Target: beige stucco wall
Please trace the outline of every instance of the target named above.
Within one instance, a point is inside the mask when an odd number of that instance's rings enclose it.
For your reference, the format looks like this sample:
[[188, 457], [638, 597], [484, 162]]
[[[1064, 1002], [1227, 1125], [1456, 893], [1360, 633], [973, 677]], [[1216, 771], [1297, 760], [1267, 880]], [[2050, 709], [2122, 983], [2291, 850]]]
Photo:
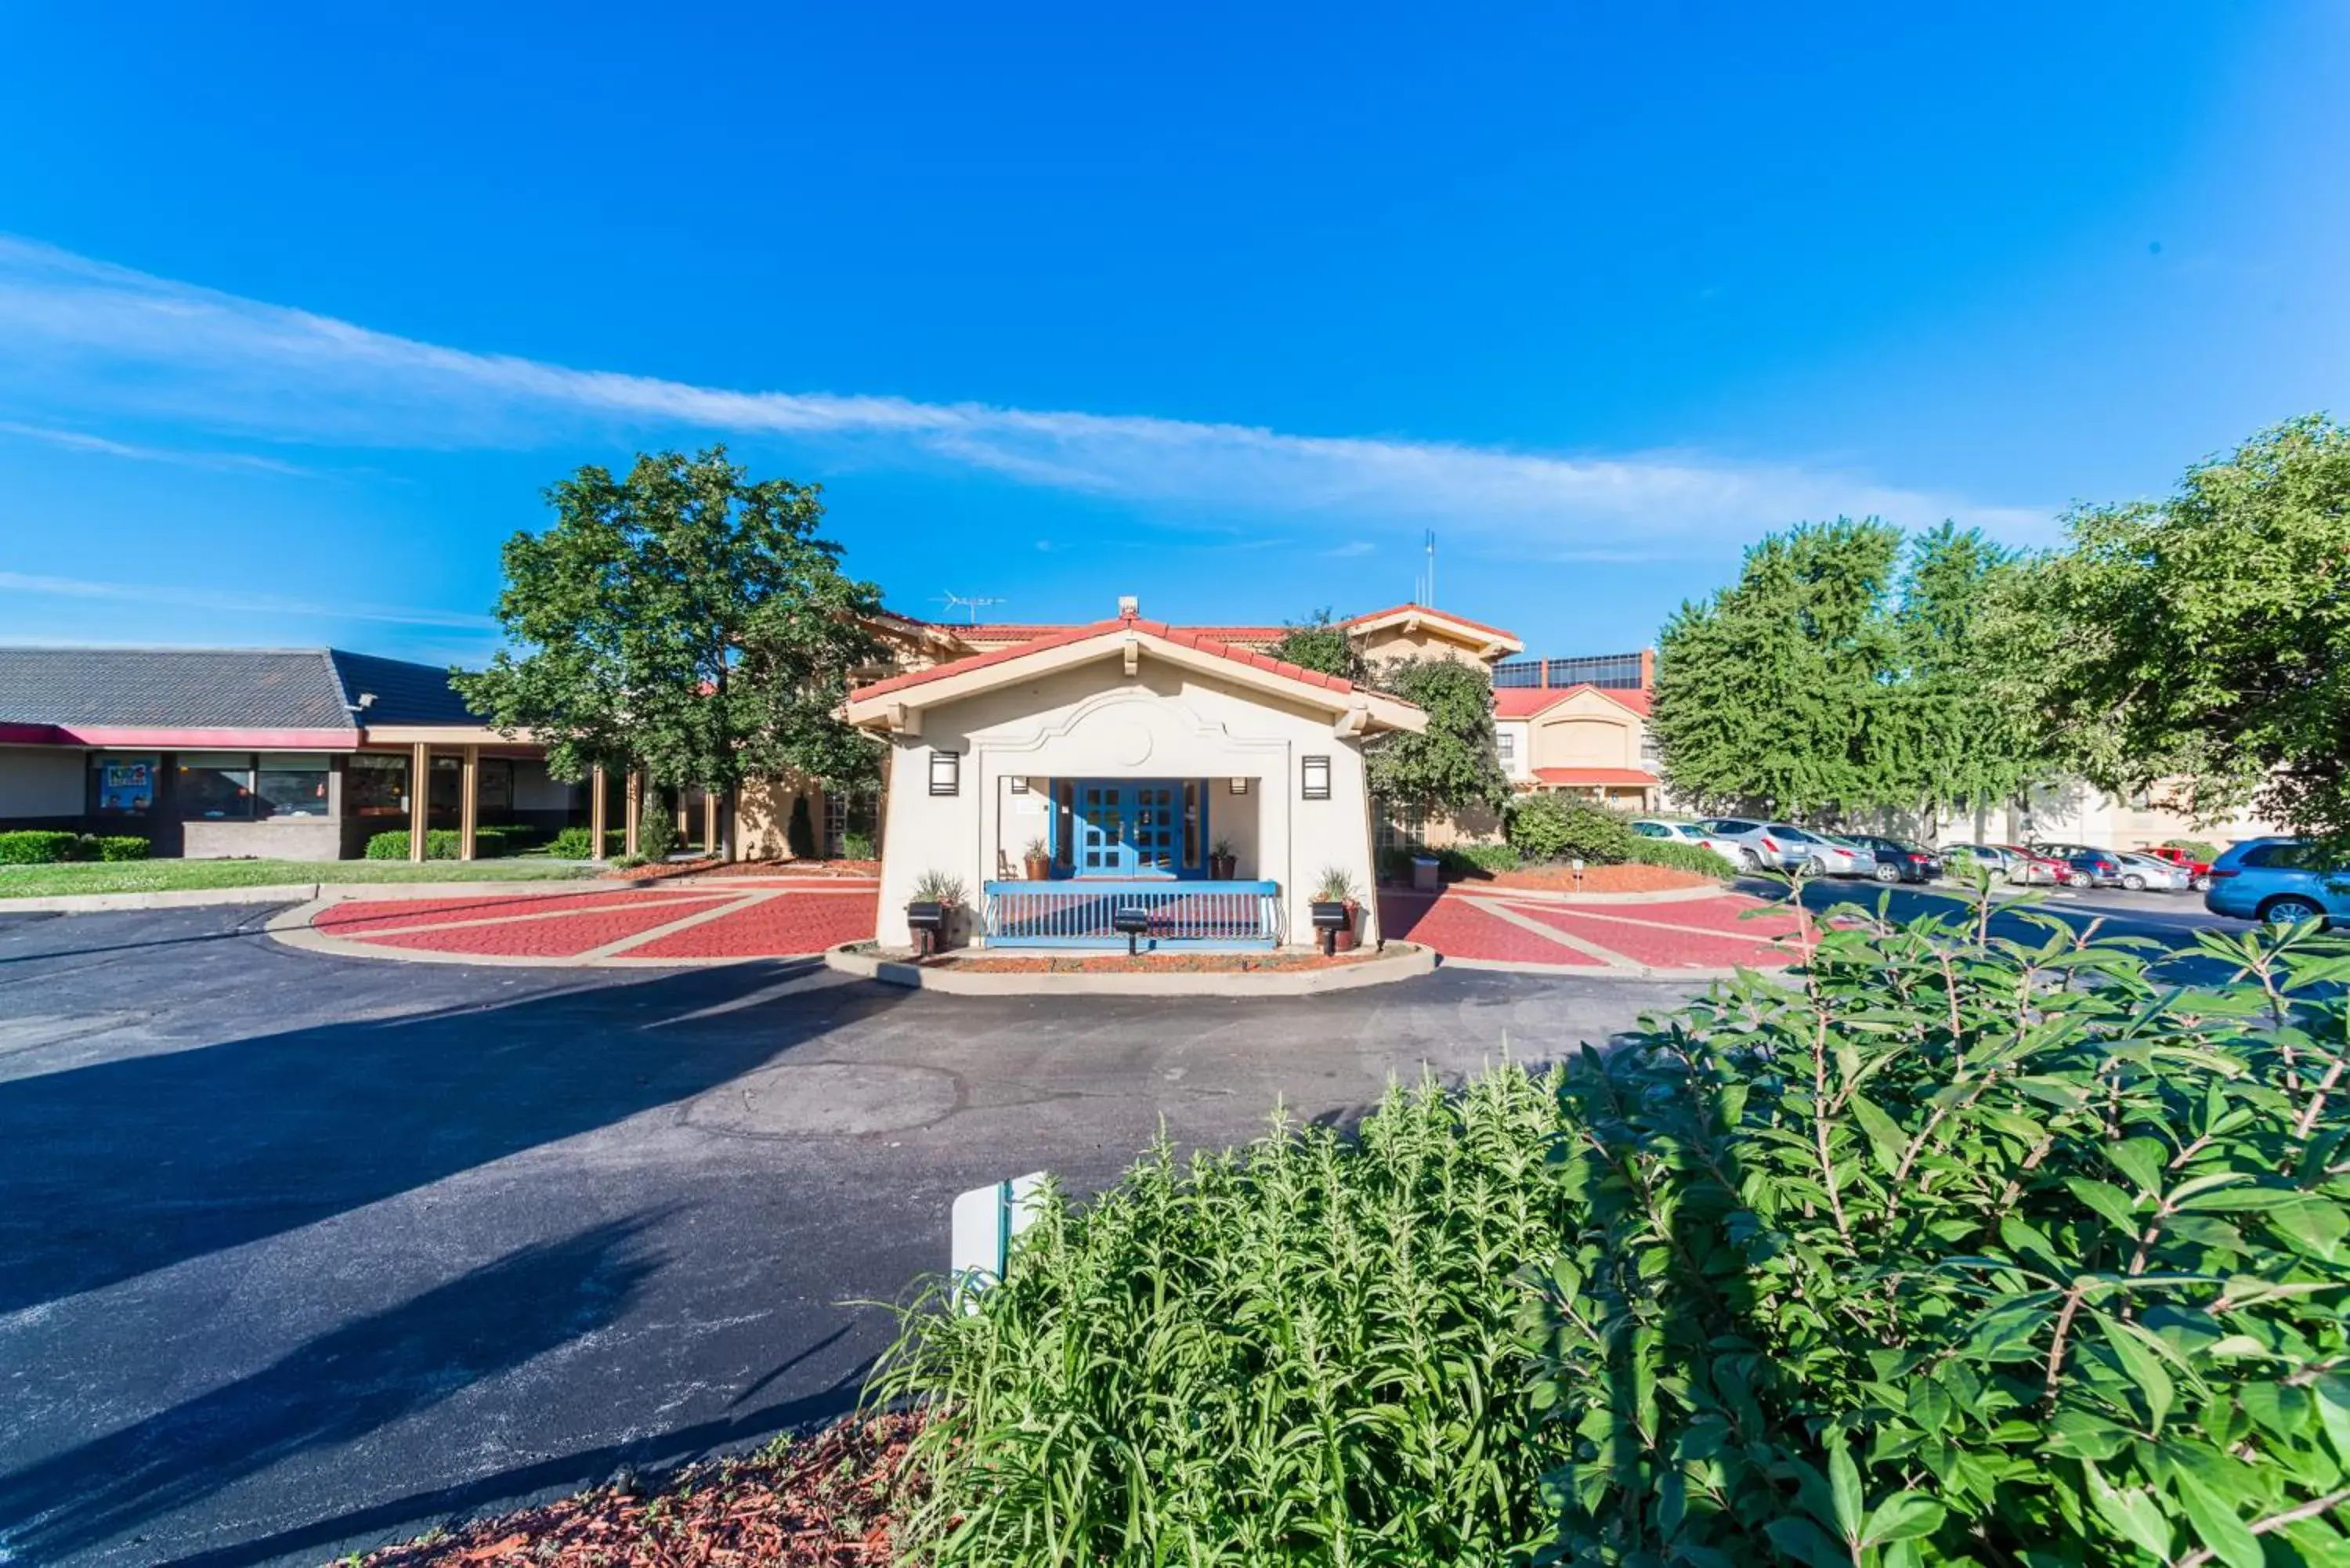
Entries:
[[[1329, 715], [1152, 659], [1145, 649], [1136, 677], [1126, 677], [1117, 655], [922, 711], [920, 735], [894, 734], [878, 936], [888, 946], [909, 942], [903, 910], [924, 873], [940, 870], [962, 878], [974, 911], [1000, 852], [1010, 857], [1045, 821], [1042, 816], [1009, 822], [1007, 777], [1137, 777], [1255, 781], [1245, 798], [1214, 794], [1209, 814], [1209, 836], [1249, 835], [1241, 869], [1281, 884], [1288, 938], [1305, 940], [1311, 888], [1326, 867], [1343, 867], [1364, 894], [1366, 931], [1376, 936], [1368, 815], [1359, 742], [1336, 735]], [[1300, 799], [1299, 759], [1309, 754], [1331, 759], [1332, 799], [1315, 803]], [[961, 757], [958, 794], [937, 797], [929, 793], [931, 753], [950, 750]], [[1225, 815], [1242, 799], [1253, 803], [1252, 816]]]
[[79, 750], [43, 747], [0, 747], [0, 818], [78, 816], [84, 813], [87, 753]]
[[1575, 694], [1532, 720], [1530, 742], [1523, 749], [1529, 753], [1528, 770], [1565, 767], [1640, 768], [1641, 724], [1638, 716], [1593, 691]]
[[1488, 667], [1492, 661], [1482, 657], [1483, 644], [1472, 649], [1455, 639], [1434, 632], [1425, 623], [1415, 632], [1399, 624], [1354, 635], [1352, 640], [1358, 652], [1368, 660], [1456, 659]]

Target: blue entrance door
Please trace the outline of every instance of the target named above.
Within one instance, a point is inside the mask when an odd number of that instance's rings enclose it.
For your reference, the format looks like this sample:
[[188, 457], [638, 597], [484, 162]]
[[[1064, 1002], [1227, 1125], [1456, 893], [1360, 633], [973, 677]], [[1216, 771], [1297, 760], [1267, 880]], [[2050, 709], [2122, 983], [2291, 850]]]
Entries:
[[1084, 781], [1076, 785], [1072, 824], [1075, 836], [1071, 867], [1077, 877], [1102, 877], [1178, 875], [1180, 862], [1183, 802], [1181, 786], [1172, 782], [1142, 781], [1135, 782]]

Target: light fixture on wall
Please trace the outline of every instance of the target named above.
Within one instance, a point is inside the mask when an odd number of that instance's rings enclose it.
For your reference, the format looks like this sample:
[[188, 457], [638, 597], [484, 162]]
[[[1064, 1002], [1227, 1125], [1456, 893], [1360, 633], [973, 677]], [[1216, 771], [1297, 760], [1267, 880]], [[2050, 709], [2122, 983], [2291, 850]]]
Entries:
[[930, 753], [929, 793], [934, 796], [951, 796], [959, 794], [960, 758], [958, 753], [950, 751], [935, 750]]
[[1331, 781], [1331, 759], [1326, 755], [1305, 757], [1301, 759], [1302, 798], [1310, 801], [1326, 801], [1332, 798]]
[[1248, 794], [1250, 786], [1250, 780], [1246, 777], [1232, 777], [1228, 782], [1229, 794], [1236, 796]]

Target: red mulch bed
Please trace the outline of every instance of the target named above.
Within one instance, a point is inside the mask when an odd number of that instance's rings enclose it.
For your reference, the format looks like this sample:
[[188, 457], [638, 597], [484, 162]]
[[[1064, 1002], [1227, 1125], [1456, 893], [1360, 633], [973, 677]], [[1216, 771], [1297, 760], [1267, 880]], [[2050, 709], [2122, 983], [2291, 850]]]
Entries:
[[1722, 886], [1720, 878], [1679, 868], [1637, 863], [1586, 867], [1579, 883], [1569, 867], [1544, 865], [1493, 873], [1473, 874], [1461, 879], [1462, 886], [1534, 888], [1599, 893], [1648, 892]]
[[886, 1416], [868, 1422], [843, 1422], [807, 1440], [785, 1443], [754, 1456], [693, 1465], [639, 1489], [607, 1488], [369, 1553], [363, 1568], [745, 1568], [753, 1564], [801, 1568], [885, 1568], [898, 1560], [892, 1517], [903, 1501], [897, 1473], [916, 1423], [910, 1416]]
[[1364, 949], [1326, 959], [1318, 954], [1285, 952], [1227, 953], [1174, 952], [1147, 953], [1130, 957], [1122, 952], [1080, 957], [1022, 958], [997, 954], [948, 955], [928, 961], [925, 967], [949, 967], [972, 972], [1236, 972], [1302, 970], [1347, 965], [1379, 956], [1376, 950]]
[[687, 876], [707, 878], [779, 876], [877, 879], [879, 874], [879, 862], [873, 860], [818, 860], [723, 862], [704, 859], [672, 862], [606, 871], [605, 878], [632, 883], [666, 880]]

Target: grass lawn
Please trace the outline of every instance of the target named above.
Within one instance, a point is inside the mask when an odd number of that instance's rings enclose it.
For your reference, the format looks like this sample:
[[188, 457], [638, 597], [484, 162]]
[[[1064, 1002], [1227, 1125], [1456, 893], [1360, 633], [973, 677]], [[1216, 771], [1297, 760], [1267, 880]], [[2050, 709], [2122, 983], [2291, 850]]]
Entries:
[[321, 883], [368, 883], [563, 879], [590, 876], [594, 869], [575, 863], [533, 858], [429, 862], [420, 866], [407, 862], [361, 861], [311, 862], [260, 859], [216, 860], [161, 859], [137, 862], [86, 863], [0, 867], [0, 899], [84, 893], [115, 893]]

